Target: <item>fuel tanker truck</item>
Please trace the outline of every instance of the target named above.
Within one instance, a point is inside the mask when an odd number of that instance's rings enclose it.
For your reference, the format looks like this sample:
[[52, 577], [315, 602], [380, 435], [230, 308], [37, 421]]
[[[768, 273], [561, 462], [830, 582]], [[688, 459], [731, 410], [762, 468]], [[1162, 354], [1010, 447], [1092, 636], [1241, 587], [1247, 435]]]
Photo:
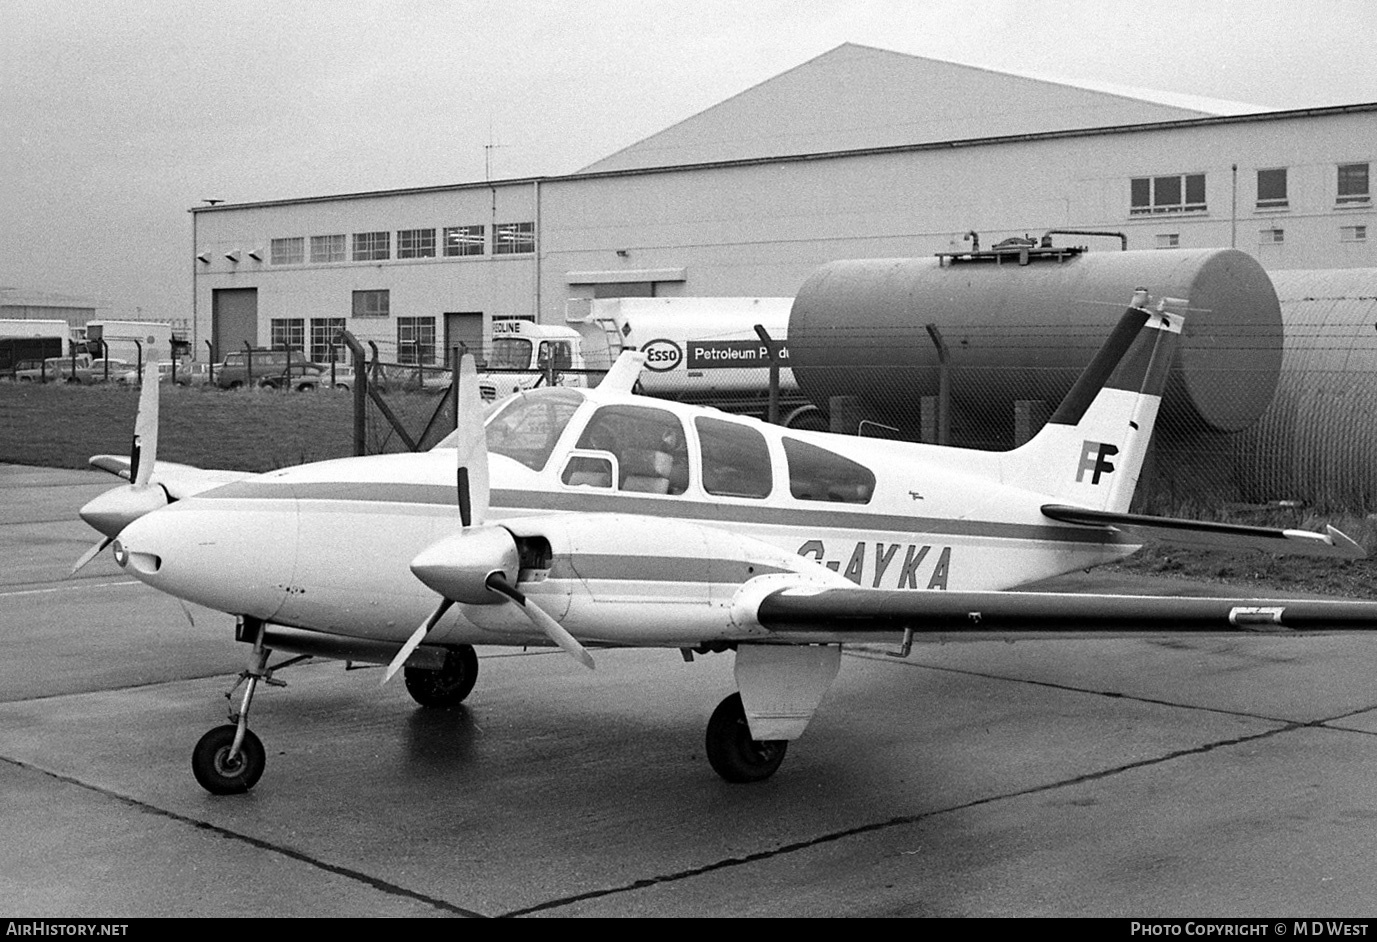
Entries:
[[[769, 348], [756, 329], [760, 327], [773, 342], [785, 339], [793, 299], [773, 297], [671, 297], [661, 298], [571, 299], [566, 305], [566, 325], [542, 325], [523, 320], [494, 319], [488, 358], [478, 379], [483, 398], [490, 400], [551, 380], [560, 385], [595, 384], [624, 349], [645, 351], [647, 360], [639, 382], [642, 393], [765, 417], [768, 406], [771, 360]], [[780, 422], [794, 428], [826, 428], [822, 412], [802, 397], [788, 363], [788, 346], [778, 345]]]
[[[970, 447], [1008, 448], [1031, 434], [1062, 399], [1140, 286], [1147, 289], [1154, 305], [1164, 300], [1186, 317], [1183, 335], [1169, 379], [1158, 427], [1165, 438], [1181, 440], [1206, 432], [1236, 432], [1255, 423], [1271, 401], [1279, 379], [1283, 334], [1280, 304], [1268, 275], [1253, 257], [1232, 249], [1105, 251], [1053, 247], [1045, 235], [1041, 240], [1014, 239], [988, 250], [923, 258], [837, 261], [820, 266], [802, 285], [793, 304], [787, 333], [791, 366], [799, 391], [826, 412], [845, 411], [852, 420], [847, 430], [949, 442]], [[934, 440], [935, 412], [945, 418], [947, 425]]]

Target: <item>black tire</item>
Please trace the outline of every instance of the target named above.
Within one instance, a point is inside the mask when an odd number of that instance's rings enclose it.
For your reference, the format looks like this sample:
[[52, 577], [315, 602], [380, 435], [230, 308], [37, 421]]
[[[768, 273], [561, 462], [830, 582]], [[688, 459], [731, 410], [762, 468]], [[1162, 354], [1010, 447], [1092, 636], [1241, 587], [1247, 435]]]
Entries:
[[449, 649], [444, 667], [438, 670], [404, 667], [404, 681], [409, 694], [421, 706], [433, 708], [445, 708], [457, 706], [465, 700], [475, 685], [478, 671], [478, 660], [472, 645], [461, 645]]
[[709, 721], [706, 734], [706, 753], [711, 766], [720, 777], [731, 783], [745, 783], [761, 781], [773, 775], [784, 759], [788, 744], [786, 740], [758, 741], [752, 739], [739, 692], [724, 699], [718, 706]]
[[262, 775], [265, 767], [265, 752], [260, 740], [251, 730], [247, 730], [237, 761], [231, 764], [227, 761], [236, 733], [236, 725], [224, 725], [212, 729], [200, 739], [193, 752], [192, 763], [193, 772], [199, 784], [212, 794], [223, 795], [244, 793], [253, 787]]

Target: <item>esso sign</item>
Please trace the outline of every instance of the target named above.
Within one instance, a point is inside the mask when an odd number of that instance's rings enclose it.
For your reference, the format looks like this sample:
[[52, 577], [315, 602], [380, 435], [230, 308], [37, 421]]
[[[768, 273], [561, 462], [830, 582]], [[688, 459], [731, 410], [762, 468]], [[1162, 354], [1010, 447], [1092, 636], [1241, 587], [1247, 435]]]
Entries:
[[672, 341], [665, 339], [657, 339], [643, 345], [642, 350], [646, 355], [645, 367], [651, 371], [662, 372], [671, 370], [679, 366], [683, 360], [683, 354], [679, 345]]

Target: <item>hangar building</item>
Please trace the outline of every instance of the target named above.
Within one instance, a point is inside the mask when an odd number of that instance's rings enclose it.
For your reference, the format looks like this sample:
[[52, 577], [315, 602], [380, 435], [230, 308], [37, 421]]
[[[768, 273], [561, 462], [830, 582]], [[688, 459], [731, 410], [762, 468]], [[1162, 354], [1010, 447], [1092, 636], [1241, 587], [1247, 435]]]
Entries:
[[[570, 298], [633, 296], [792, 296], [815, 267], [835, 259], [931, 256], [1052, 229], [1121, 232], [1130, 249], [1236, 247], [1253, 255], [1269, 270], [1377, 267], [1370, 174], [1377, 143], [1377, 102], [1279, 112], [1152, 95], [1150, 100], [845, 44], [569, 175], [198, 207], [193, 212], [194, 338], [199, 357], [240, 347], [291, 344], [327, 360], [329, 339], [340, 326], [377, 343], [385, 359], [432, 363], [461, 341], [472, 347], [490, 338], [493, 318], [518, 317], [560, 324]], [[1075, 237], [1095, 250], [1117, 251], [1119, 240]]]

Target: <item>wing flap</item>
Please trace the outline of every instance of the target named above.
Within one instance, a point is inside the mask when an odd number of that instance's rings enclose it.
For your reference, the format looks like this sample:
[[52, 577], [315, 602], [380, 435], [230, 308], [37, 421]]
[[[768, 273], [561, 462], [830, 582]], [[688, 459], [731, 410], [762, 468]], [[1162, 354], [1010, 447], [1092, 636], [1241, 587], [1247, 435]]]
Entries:
[[990, 591], [979, 592], [898, 590], [833, 587], [791, 587], [772, 592], [760, 601], [755, 616], [760, 625], [774, 633], [799, 632], [844, 638], [864, 633], [901, 632], [956, 634], [968, 632], [984, 635], [1004, 633], [1058, 634], [1077, 633], [1138, 634], [1297, 630], [1302, 631], [1377, 631], [1377, 602], [1338, 600], [1274, 600]]
[[1252, 548], [1275, 554], [1294, 554], [1347, 559], [1365, 558], [1366, 553], [1360, 545], [1337, 529], [1328, 526], [1325, 533], [1294, 529], [1284, 529], [1091, 510], [1072, 506], [1050, 504], [1040, 507], [1043, 515], [1063, 523], [1115, 528], [1132, 537], [1161, 540], [1180, 545], [1228, 549]]

